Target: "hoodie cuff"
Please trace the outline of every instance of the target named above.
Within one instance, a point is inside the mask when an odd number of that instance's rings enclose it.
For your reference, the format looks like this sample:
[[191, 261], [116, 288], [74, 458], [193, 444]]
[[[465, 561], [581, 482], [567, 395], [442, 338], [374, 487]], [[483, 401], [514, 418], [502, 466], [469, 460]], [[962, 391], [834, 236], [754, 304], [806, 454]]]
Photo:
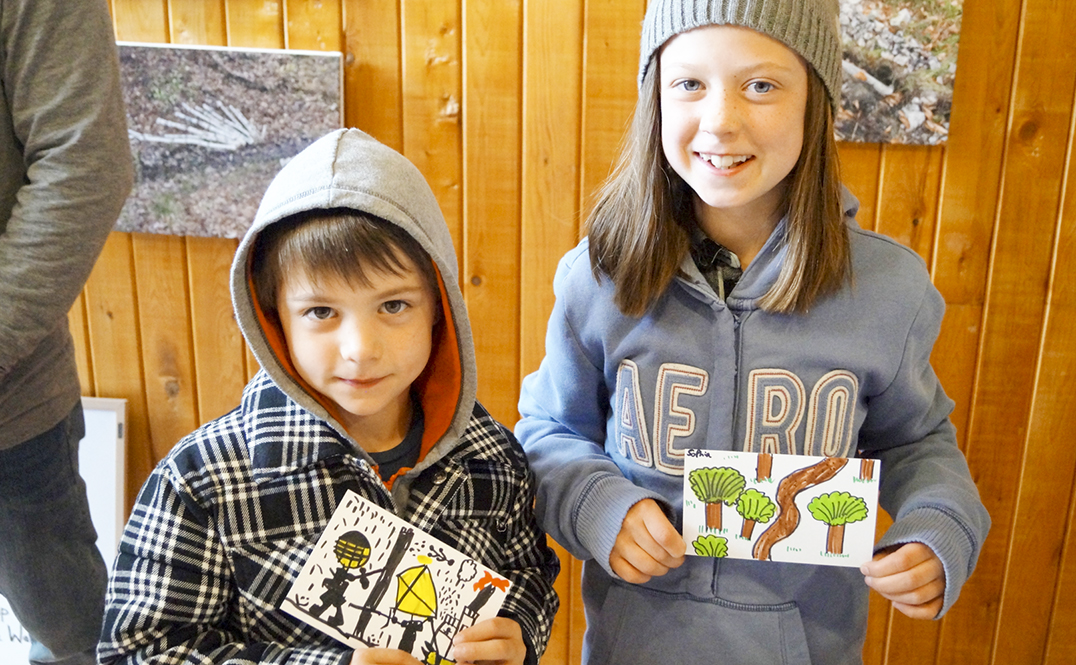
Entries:
[[943, 510], [932, 508], [919, 508], [898, 519], [875, 546], [875, 552], [891, 547], [912, 542], [920, 542], [930, 547], [942, 562], [945, 576], [945, 588], [942, 607], [935, 619], [941, 618], [955, 602], [974, 565], [974, 558], [977, 548], [970, 531], [960, 521]]
[[596, 479], [580, 494], [575, 516], [576, 536], [599, 565], [614, 578], [620, 579], [611, 569], [609, 560], [611, 552], [629, 509], [641, 500], [654, 498], [662, 508], [667, 511], [664, 498], [660, 495], [641, 488], [622, 476], [607, 475]]

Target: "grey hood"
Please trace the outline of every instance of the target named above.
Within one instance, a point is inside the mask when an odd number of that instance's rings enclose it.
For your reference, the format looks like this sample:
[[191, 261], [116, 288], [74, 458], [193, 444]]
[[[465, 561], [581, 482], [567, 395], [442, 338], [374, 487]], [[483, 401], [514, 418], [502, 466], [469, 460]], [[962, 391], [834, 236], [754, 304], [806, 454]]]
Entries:
[[476, 370], [472, 337], [463, 297], [458, 284], [457, 260], [451, 237], [433, 193], [418, 169], [401, 155], [356, 128], [333, 131], [307, 147], [279, 172], [267, 189], [253, 223], [238, 248], [231, 270], [231, 294], [239, 326], [261, 367], [290, 398], [351, 440], [334, 413], [335, 405], [306, 386], [292, 366], [281, 327], [261, 312], [253, 291], [250, 269], [255, 238], [267, 227], [300, 212], [322, 209], [347, 208], [367, 213], [397, 225], [415, 238], [433, 259], [439, 278], [444, 317], [435, 329], [432, 354], [425, 371], [414, 384], [423, 406], [425, 425], [420, 461], [416, 467], [419, 471], [440, 455], [429, 455], [441, 442], [450, 447], [463, 433], [472, 414], [476, 392]]

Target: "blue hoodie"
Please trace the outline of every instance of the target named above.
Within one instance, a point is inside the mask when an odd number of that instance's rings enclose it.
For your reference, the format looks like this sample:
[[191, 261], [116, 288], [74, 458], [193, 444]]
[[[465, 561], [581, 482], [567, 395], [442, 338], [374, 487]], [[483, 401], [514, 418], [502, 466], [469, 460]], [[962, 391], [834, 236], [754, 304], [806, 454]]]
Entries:
[[943, 561], [946, 582], [942, 614], [952, 605], [973, 568], [990, 524], [948, 418], [953, 406], [928, 362], [945, 305], [917, 254], [884, 236], [861, 230], [853, 220], [858, 204], [847, 194], [845, 204], [855, 278], [839, 292], [816, 301], [808, 314], [778, 314], [761, 310], [757, 303], [777, 279], [785, 254], [783, 220], [723, 303], [687, 256], [679, 275], [644, 317], [627, 317], [615, 307], [613, 283], [593, 277], [586, 238], [561, 260], [553, 283], [557, 299], [547, 330], [546, 355], [538, 371], [524, 379], [517, 432], [539, 480], [537, 510], [545, 530], [584, 563], [583, 592], [588, 627], [583, 647], [585, 663], [721, 662], [726, 663], [859, 663], [866, 630], [868, 590], [858, 569], [797, 564], [689, 557], [682, 566], [641, 585], [628, 584], [610, 570], [609, 556], [627, 510], [641, 499], [654, 498], [681, 529], [684, 450], [692, 448], [881, 459], [880, 505], [896, 520], [875, 549], [916, 541], [929, 545]]

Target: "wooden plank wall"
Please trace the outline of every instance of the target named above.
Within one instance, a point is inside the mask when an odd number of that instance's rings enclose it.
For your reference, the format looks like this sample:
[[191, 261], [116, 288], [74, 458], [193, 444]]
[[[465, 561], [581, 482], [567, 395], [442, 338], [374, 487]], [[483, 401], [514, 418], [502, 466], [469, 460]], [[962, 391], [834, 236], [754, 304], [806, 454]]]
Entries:
[[[1076, 169], [1072, 147], [1076, 124], [1076, 4], [1070, 0], [976, 0], [965, 3], [951, 138], [944, 148], [842, 144], [846, 181], [862, 200], [860, 223], [901, 240], [924, 256], [949, 306], [935, 358], [936, 369], [958, 406], [953, 418], [994, 525], [976, 572], [957, 606], [940, 622], [910, 622], [874, 595], [864, 662], [882, 663], [1070, 663], [1076, 661], [1076, 445], [1076, 265]], [[456, 242], [478, 350], [481, 400], [504, 422], [514, 423], [519, 381], [540, 362], [555, 262], [577, 240], [580, 217], [609, 168], [634, 101], [638, 30], [646, 0], [111, 0], [117, 38], [131, 41], [335, 50], [346, 52], [345, 119], [403, 152], [421, 168], [439, 198]], [[128, 503], [154, 464], [180, 436], [234, 406], [245, 381], [256, 369], [233, 322], [225, 278], [235, 241], [114, 233], [71, 316], [85, 394], [129, 399]], [[584, 623], [578, 589], [580, 563], [566, 559], [559, 587], [563, 606], [545, 664], [577, 663]]]

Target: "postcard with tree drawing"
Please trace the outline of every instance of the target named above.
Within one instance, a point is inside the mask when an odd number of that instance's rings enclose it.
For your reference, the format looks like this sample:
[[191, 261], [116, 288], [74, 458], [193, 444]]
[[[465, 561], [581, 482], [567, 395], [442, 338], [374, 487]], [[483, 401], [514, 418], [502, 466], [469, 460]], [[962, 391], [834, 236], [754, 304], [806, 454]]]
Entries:
[[879, 460], [700, 450], [685, 451], [684, 500], [684, 537], [691, 555], [857, 567], [871, 559], [878, 507]]
[[282, 603], [282, 610], [353, 647], [376, 646], [400, 649], [431, 665], [449, 663], [452, 638], [460, 631], [480, 621], [495, 617], [511, 584], [509, 580], [349, 490]]

